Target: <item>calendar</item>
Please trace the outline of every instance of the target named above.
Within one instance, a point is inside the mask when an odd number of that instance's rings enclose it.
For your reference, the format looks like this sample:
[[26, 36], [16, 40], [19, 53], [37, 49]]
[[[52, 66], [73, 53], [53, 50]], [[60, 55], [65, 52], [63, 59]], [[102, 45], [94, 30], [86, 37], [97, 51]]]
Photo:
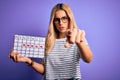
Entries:
[[44, 56], [45, 41], [45, 37], [40, 37], [36, 36], [38, 37], [34, 36], [20, 35], [14, 35], [14, 50], [20, 53], [19, 54], [19, 55], [33, 58], [43, 58]]

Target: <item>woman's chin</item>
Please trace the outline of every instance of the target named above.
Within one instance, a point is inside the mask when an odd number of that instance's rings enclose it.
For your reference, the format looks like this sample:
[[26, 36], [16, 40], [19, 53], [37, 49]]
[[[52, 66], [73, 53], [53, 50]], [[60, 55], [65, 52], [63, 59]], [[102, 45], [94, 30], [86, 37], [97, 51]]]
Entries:
[[65, 33], [67, 31], [60, 31], [60, 33]]

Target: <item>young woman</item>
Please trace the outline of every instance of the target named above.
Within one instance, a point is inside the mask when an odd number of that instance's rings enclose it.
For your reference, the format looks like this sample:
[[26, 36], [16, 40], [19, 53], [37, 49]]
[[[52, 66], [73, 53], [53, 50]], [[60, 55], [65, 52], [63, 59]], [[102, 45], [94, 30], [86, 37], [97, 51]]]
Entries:
[[88, 63], [91, 62], [92, 58], [92, 51], [91, 51], [87, 42], [85, 38], [85, 31], [83, 30], [78, 29], [76, 24], [74, 18], [72, 11], [68, 5], [64, 4], [58, 4], [53, 7], [51, 14], [50, 22], [47, 37], [46, 35], [45, 48], [45, 56], [42, 62], [43, 63], [38, 63], [27, 57], [19, 56], [18, 54], [20, 53], [13, 51], [9, 54], [9, 57], [13, 59], [16, 62], [24, 62], [31, 66], [32, 68], [41, 74], [44, 74], [44, 80], [81, 80], [80, 66], [79, 62], [81, 58], [82, 59], [86, 62]]

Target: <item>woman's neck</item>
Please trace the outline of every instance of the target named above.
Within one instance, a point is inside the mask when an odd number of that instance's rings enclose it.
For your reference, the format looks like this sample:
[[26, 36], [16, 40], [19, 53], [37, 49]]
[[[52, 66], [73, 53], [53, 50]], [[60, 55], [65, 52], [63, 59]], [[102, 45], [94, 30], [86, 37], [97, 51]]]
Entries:
[[63, 38], [67, 37], [66, 36], [65, 33], [59, 33], [57, 37], [58, 39]]

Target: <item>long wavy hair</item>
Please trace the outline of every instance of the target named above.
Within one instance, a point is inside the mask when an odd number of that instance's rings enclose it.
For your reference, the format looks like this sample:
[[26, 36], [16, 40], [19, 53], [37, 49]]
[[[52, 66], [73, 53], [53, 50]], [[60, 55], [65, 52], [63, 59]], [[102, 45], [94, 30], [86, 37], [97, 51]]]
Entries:
[[56, 29], [54, 25], [54, 21], [53, 23], [54, 19], [55, 13], [57, 10], [64, 10], [66, 13], [69, 19], [69, 27], [70, 29], [75, 28], [77, 28], [76, 23], [74, 19], [74, 18], [71, 8], [66, 4], [61, 3], [56, 5], [55, 5], [52, 10], [50, 18], [49, 27], [45, 42], [45, 55], [49, 53], [53, 47], [55, 42], [55, 40], [58, 34], [58, 30], [57, 32]]

